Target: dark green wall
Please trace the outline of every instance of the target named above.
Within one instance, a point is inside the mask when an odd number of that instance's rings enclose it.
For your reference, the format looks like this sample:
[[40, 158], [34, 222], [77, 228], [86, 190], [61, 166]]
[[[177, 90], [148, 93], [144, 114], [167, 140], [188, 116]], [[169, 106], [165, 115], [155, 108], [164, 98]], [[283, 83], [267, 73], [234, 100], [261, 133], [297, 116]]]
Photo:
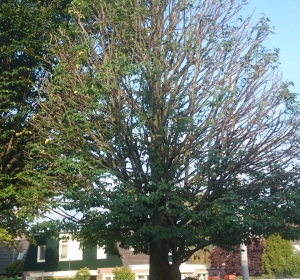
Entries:
[[[23, 271], [65, 271], [69, 270], [69, 261], [59, 261], [59, 241], [54, 239], [37, 236], [36, 237], [37, 244], [35, 245], [30, 244], [29, 248]], [[96, 247], [91, 249], [83, 249], [83, 260], [74, 261], [70, 261], [70, 270], [79, 270], [80, 268], [87, 267], [91, 270], [95, 270], [98, 268], [122, 266], [122, 263], [120, 257], [107, 254], [107, 259], [97, 259], [97, 252]], [[39, 245], [46, 245], [46, 261], [43, 263], [37, 263], [37, 246]]]

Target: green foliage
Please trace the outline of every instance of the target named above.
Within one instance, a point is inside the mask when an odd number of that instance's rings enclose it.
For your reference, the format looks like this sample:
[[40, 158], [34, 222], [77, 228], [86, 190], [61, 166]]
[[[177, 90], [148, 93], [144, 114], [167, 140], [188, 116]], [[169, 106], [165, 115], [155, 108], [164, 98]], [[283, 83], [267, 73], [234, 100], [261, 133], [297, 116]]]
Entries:
[[26, 0], [22, 1], [14, 0], [4, 1], [0, 2], [0, 130], [0, 225], [13, 235], [19, 234], [25, 231], [31, 221], [28, 217], [38, 213], [49, 192], [45, 189], [39, 189], [31, 178], [26, 178], [24, 174], [25, 167], [29, 159], [28, 143], [33, 141], [32, 135], [33, 131], [27, 120], [38, 110], [35, 101], [38, 95], [37, 87], [42, 81], [45, 69], [51, 70], [53, 62], [49, 47], [51, 36], [50, 32], [54, 32], [66, 19], [65, 8], [69, 0], [40, 1]]
[[14, 277], [19, 275], [21, 271], [23, 266], [23, 262], [21, 260], [17, 260], [13, 262], [12, 262], [6, 266], [6, 275], [9, 277]]
[[116, 267], [113, 271], [114, 277], [115, 275], [116, 280], [133, 280], [135, 279], [135, 275], [134, 274], [129, 268], [125, 267]]
[[[278, 52], [264, 48], [262, 44], [271, 31], [264, 17], [256, 24], [251, 24], [249, 19], [235, 19], [245, 1], [233, 0], [212, 1], [208, 0], [187, 2], [182, 0], [169, 1], [103, 0], [76, 0], [69, 6], [70, 26], [53, 35], [52, 49], [57, 59], [53, 75], [46, 75], [45, 82], [39, 88], [43, 98], [36, 100], [39, 110], [30, 120], [36, 139], [30, 150], [31, 161], [27, 172], [42, 190], [51, 190], [54, 196], [51, 206], [82, 213], [81, 218], [65, 215], [62, 223], [54, 221], [59, 230], [71, 233], [86, 246], [105, 246], [108, 252], [114, 251], [116, 241], [124, 248], [134, 247], [136, 253], [150, 254], [150, 280], [180, 280], [179, 264], [190, 258], [193, 253], [211, 244], [230, 246], [252, 241], [253, 237], [268, 236], [278, 231], [285, 237], [300, 238], [300, 233], [296, 226], [300, 220], [299, 206], [300, 196], [298, 180], [299, 165], [290, 166], [294, 156], [298, 155], [299, 107], [287, 84], [281, 82], [276, 69], [278, 65]], [[168, 262], [172, 253], [172, 265]]]
[[272, 278], [273, 277], [291, 277], [297, 275], [299, 275], [300, 271], [300, 255], [294, 252], [294, 250], [291, 241], [282, 239], [281, 236], [277, 234], [278, 235], [273, 235], [266, 239], [265, 244], [262, 260], [263, 265], [264, 277]]
[[12, 242], [13, 240], [13, 239], [12, 235], [8, 234], [7, 230], [6, 230], [2, 228], [0, 228], [0, 245], [3, 242]]
[[91, 274], [90, 276], [90, 271], [88, 267], [83, 267], [85, 268], [82, 268], [76, 272], [76, 274], [75, 279], [78, 280], [90, 280]]

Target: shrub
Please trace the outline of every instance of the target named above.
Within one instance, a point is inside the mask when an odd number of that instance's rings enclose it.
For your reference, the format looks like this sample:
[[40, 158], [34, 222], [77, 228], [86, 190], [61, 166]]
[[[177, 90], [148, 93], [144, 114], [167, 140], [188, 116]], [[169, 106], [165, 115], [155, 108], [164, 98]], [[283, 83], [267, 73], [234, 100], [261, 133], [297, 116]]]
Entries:
[[18, 276], [21, 271], [21, 270], [23, 266], [23, 262], [21, 260], [17, 260], [17, 261], [12, 262], [6, 266], [6, 273], [8, 277], [11, 277]]
[[134, 272], [133, 274], [130, 269], [126, 267], [116, 267], [113, 271], [114, 277], [115, 275], [116, 280], [134, 280], [135, 278]]
[[84, 267], [77, 271], [75, 278], [77, 280], [89, 280], [90, 278], [90, 271], [88, 267]]
[[[210, 255], [211, 263], [211, 269], [219, 271], [224, 267], [225, 273], [228, 274], [235, 274], [238, 276], [242, 274], [241, 262], [240, 251], [240, 246], [235, 246], [232, 251], [228, 251], [219, 247], [214, 247]], [[263, 244], [263, 240], [260, 240], [257, 244], [253, 243], [247, 246], [247, 251], [249, 266], [249, 276], [260, 276], [262, 272], [262, 255], [264, 246]]]
[[300, 263], [300, 258], [299, 254], [295, 254], [291, 241], [285, 240], [279, 235], [271, 235], [265, 242], [265, 246], [262, 258], [263, 258], [263, 269], [265, 274], [264, 277], [274, 276], [279, 277], [291, 277], [300, 273], [299, 265]]

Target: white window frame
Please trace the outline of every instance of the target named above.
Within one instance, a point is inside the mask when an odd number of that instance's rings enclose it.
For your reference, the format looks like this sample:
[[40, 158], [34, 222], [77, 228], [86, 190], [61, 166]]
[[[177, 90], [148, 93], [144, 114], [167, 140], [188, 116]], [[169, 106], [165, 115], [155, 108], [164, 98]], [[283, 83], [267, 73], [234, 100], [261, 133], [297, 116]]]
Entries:
[[106, 253], [105, 252], [104, 247], [101, 247], [97, 246], [97, 259], [106, 259], [107, 257]]
[[[73, 261], [78, 260], [82, 260], [83, 258], [83, 251], [80, 247], [80, 242], [76, 240], [72, 240], [71, 236], [67, 234], [63, 234], [59, 236], [62, 238], [64, 237], [64, 239], [60, 239], [59, 244], [59, 261], [69, 261], [69, 260]], [[66, 257], [62, 257], [62, 250], [63, 246], [66, 246], [67, 248], [67, 255]]]
[[[39, 245], [37, 248], [37, 261], [38, 263], [42, 263], [46, 261], [46, 245]], [[41, 259], [41, 252], [42, 248], [43, 248], [45, 255], [44, 254], [44, 259]]]
[[114, 275], [112, 274], [104, 274], [102, 278], [102, 280], [108, 280], [107, 278], [109, 278], [109, 280], [116, 280], [114, 279], [116, 279]]
[[[148, 280], [149, 278], [149, 274], [140, 273], [136, 273], [135, 278], [137, 280]], [[143, 277], [143, 279], [139, 278], [142, 277]]]
[[[68, 253], [69, 245], [69, 241], [67, 240], [60, 240], [59, 247], [59, 260], [61, 261], [65, 260], [67, 261], [69, 260], [68, 256], [69, 258], [69, 251]], [[66, 256], [64, 257], [62, 257], [63, 247], [66, 247]]]

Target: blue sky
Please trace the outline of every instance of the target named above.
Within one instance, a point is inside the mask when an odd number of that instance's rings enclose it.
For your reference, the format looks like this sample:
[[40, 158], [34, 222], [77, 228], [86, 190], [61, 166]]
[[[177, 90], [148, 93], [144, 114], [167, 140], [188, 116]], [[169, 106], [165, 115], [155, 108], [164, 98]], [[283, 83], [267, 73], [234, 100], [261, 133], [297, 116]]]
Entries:
[[295, 87], [291, 90], [300, 94], [300, 20], [300, 0], [248, 0], [248, 4], [241, 13], [244, 15], [251, 14], [254, 10], [254, 15], [253, 20], [257, 19], [263, 12], [270, 20], [270, 25], [275, 27], [275, 34], [271, 36], [266, 40], [264, 45], [269, 48], [273, 48], [275, 47], [280, 49], [280, 70], [283, 74], [283, 80], [293, 81]]

